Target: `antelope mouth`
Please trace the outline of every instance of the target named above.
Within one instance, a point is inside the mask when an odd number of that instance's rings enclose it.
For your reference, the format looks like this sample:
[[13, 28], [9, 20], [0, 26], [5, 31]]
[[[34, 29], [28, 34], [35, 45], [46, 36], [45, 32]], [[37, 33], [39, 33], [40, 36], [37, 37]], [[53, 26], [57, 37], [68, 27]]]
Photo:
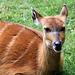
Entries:
[[60, 52], [62, 47], [58, 46], [58, 47], [53, 46], [54, 51], [56, 52]]

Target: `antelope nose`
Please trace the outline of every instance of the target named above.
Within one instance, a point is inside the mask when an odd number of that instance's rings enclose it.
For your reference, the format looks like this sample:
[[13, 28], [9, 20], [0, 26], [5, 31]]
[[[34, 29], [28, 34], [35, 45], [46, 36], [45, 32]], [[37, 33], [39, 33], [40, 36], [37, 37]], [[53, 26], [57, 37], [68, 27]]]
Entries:
[[55, 44], [53, 45], [59, 46], [63, 45], [61, 43], [61, 41], [57, 41], [53, 43]]
[[62, 44], [62, 42], [60, 41], [55, 41], [54, 44], [55, 51], [56, 49], [57, 51], [61, 50]]

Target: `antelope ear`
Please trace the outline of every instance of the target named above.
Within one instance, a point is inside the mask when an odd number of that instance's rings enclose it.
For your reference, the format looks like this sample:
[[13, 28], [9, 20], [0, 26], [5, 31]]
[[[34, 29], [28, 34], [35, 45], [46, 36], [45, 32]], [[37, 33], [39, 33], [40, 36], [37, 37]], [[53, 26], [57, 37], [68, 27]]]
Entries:
[[63, 5], [60, 15], [61, 16], [63, 21], [65, 22], [67, 18], [68, 14], [67, 6], [65, 5]]
[[44, 17], [32, 8], [31, 9], [32, 16], [33, 22], [37, 25], [41, 25], [41, 19]]

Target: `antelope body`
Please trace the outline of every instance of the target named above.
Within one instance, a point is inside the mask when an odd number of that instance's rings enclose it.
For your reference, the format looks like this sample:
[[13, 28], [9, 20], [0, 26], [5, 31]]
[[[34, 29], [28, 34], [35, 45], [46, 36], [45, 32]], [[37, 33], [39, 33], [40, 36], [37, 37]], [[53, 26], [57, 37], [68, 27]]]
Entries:
[[0, 75], [53, 75], [55, 73], [60, 71], [63, 65], [63, 62], [61, 54], [61, 49], [65, 39], [65, 22], [68, 14], [66, 5], [63, 5], [62, 11], [61, 11], [60, 15], [59, 15], [52, 17], [44, 17], [41, 15], [36, 11], [32, 8], [32, 17], [35, 24], [38, 25], [40, 24], [43, 28], [43, 33], [37, 30], [33, 29], [29, 27], [23, 26], [19, 24], [7, 22], [0, 22]]

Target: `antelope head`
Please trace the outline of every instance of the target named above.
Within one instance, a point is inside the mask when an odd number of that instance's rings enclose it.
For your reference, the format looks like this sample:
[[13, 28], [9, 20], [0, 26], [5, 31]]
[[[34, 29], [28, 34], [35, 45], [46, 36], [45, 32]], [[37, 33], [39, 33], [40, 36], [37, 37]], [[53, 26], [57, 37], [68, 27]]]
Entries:
[[43, 41], [47, 48], [51, 48], [49, 49], [53, 50], [58, 53], [61, 51], [63, 43], [64, 43], [65, 37], [65, 23], [68, 15], [67, 6], [65, 5], [63, 5], [62, 9], [59, 15], [53, 16], [55, 17], [44, 17], [32, 8], [32, 16], [33, 20], [36, 25], [41, 25], [43, 29]]

